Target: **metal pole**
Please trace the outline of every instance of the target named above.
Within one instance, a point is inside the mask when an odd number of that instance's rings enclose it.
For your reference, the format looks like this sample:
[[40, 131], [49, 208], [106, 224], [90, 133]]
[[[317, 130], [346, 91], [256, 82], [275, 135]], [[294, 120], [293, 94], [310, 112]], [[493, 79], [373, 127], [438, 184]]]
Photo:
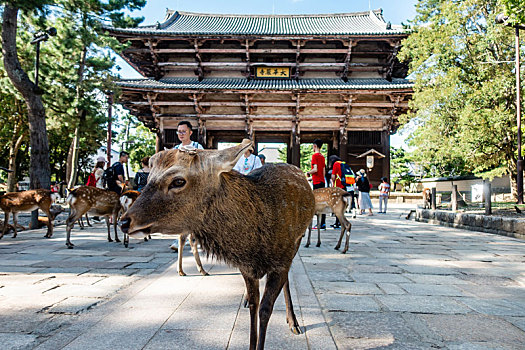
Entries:
[[108, 119], [107, 140], [107, 167], [109, 168], [111, 165], [111, 154], [112, 132], [112, 113], [113, 97], [113, 93], [109, 91], [108, 98]]
[[[40, 46], [40, 42], [37, 42], [36, 45], [35, 69], [35, 91], [38, 91], [38, 86], [39, 68]], [[31, 229], [38, 229], [38, 216], [39, 210], [37, 207], [37, 209], [31, 212], [31, 220], [30, 225]], [[33, 189], [35, 188], [30, 188]]]
[[519, 33], [519, 28], [517, 25], [515, 28], [515, 48], [516, 56], [515, 60], [516, 80], [516, 111], [518, 134], [518, 150], [517, 173], [517, 196], [518, 194], [517, 203], [519, 204], [523, 204], [523, 160], [521, 146], [521, 139], [522, 135], [521, 126], [521, 109], [520, 86], [520, 56]]
[[35, 69], [35, 87], [38, 88], [39, 70], [39, 66], [40, 48], [40, 42], [38, 42], [34, 45], [36, 45], [36, 50]]

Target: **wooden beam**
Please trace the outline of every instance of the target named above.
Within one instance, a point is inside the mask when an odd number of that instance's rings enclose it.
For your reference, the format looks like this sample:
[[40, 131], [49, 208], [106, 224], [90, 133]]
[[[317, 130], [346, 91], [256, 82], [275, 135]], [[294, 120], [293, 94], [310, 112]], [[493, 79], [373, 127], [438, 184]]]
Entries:
[[159, 60], [157, 53], [155, 51], [155, 47], [157, 46], [157, 42], [153, 42], [152, 40], [148, 40], [144, 43], [148, 46], [153, 62], [153, 70], [156, 81], [162, 77], [162, 73], [160, 67], [158, 66]]
[[202, 63], [202, 58], [199, 51], [199, 42], [196, 38], [193, 43], [194, 44], [195, 54], [195, 58], [198, 65], [197, 72], [196, 70], [196, 75], [198, 75], [198, 80], [201, 81], [203, 80], [204, 76], [204, 71]]
[[353, 42], [351, 39], [348, 44], [348, 48], [345, 59], [343, 72], [342, 73], [341, 78], [346, 82], [348, 77], [348, 73], [350, 68], [351, 57], [353, 46]]

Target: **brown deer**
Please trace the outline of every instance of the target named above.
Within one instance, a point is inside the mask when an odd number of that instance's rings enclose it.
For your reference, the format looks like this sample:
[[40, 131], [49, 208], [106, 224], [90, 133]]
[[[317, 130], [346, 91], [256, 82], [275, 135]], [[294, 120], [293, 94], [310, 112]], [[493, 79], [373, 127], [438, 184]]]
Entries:
[[17, 237], [17, 212], [28, 212], [36, 209], [40, 209], [46, 214], [48, 218], [53, 218], [52, 220], [48, 220], [47, 225], [48, 229], [45, 238], [50, 238], [53, 233], [53, 224], [52, 222], [54, 218], [51, 213], [51, 205], [61, 196], [57, 193], [54, 193], [49, 190], [43, 189], [37, 189], [18, 192], [10, 192], [0, 197], [0, 208], [5, 212], [5, 218], [2, 233], [0, 236], [0, 240], [6, 232], [10, 213], [13, 213], [13, 232], [14, 230], [13, 238]]
[[423, 208], [426, 209], [431, 209], [431, 190], [428, 188], [424, 188], [422, 192], [423, 202]]
[[[301, 331], [293, 310], [288, 279], [288, 273], [302, 237], [314, 213], [314, 197], [305, 176], [297, 167], [287, 164], [270, 164], [244, 175], [232, 170], [237, 161], [252, 144], [249, 140], [244, 140], [240, 145], [223, 150], [197, 150], [188, 147], [159, 152], [149, 160], [152, 166], [147, 185], [135, 204], [122, 218], [121, 228], [131, 235], [142, 235], [151, 232], [162, 232], [166, 234], [178, 234], [189, 231], [206, 253], [239, 269], [245, 281], [250, 311], [250, 349], [263, 349], [269, 320], [272, 313], [275, 300], [283, 288], [287, 309], [287, 322], [292, 332], [298, 335]], [[259, 295], [259, 280], [267, 275], [265, 291], [261, 301]], [[259, 315], [260, 326], [257, 332], [257, 311]]]
[[70, 240], [71, 231], [76, 221], [81, 217], [88, 212], [94, 215], [105, 217], [108, 233], [108, 241], [112, 242], [110, 231], [110, 227], [109, 218], [112, 217], [115, 235], [115, 241], [120, 242], [116, 228], [118, 216], [121, 209], [120, 196], [115, 192], [90, 186], [80, 186], [70, 192], [67, 198], [67, 202], [70, 207], [70, 214], [66, 221], [66, 245], [69, 249], [73, 249], [74, 245]]
[[[327, 188], [320, 188], [313, 191], [315, 200], [315, 213], [317, 217], [317, 222], [320, 223], [320, 215], [334, 213], [341, 223], [341, 232], [339, 240], [335, 248], [337, 250], [340, 248], [344, 234], [347, 233], [346, 238], [345, 247], [342, 252], [343, 255], [347, 252], [349, 245], [349, 240], [351, 228], [351, 224], [344, 215], [346, 208], [351, 200], [351, 194], [340, 188], [336, 187], [329, 187]], [[308, 231], [308, 237], [305, 247], [309, 248], [312, 228], [312, 223], [309, 224]], [[320, 231], [320, 224], [317, 225], [318, 235], [318, 240], [316, 247], [321, 246]]]

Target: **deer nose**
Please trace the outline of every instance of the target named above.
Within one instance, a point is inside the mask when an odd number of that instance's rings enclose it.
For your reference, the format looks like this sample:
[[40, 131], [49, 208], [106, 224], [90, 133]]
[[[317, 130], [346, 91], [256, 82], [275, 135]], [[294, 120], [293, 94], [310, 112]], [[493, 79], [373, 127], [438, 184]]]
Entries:
[[127, 218], [124, 219], [119, 221], [119, 223], [118, 223], [123, 233], [127, 234], [128, 233], [131, 221], [131, 219]]

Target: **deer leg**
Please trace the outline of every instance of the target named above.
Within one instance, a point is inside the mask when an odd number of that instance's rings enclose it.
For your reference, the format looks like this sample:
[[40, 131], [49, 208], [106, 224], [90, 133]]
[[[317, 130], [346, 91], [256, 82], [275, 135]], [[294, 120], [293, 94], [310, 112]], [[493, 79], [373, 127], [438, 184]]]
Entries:
[[43, 237], [47, 238], [51, 238], [53, 234], [53, 225], [52, 221], [54, 220], [50, 210], [48, 210], [42, 209], [42, 210], [46, 215], [48, 219], [47, 222], [47, 227], [48, 229], [46, 235]]
[[89, 222], [89, 218], [87, 212], [85, 215], [87, 226], [92, 227], [91, 223]]
[[70, 210], [70, 214], [66, 221], [66, 245], [69, 249], [73, 249], [74, 245], [74, 244], [71, 243], [70, 238], [71, 231], [74, 226], [75, 222], [81, 217], [82, 217], [83, 213], [71, 208]]
[[14, 233], [12, 237], [12, 238], [16, 238], [17, 234], [17, 213], [15, 212], [13, 212], [13, 227]]
[[351, 226], [352, 226], [350, 222], [348, 220], [345, 224], [346, 238], [345, 247], [341, 253], [344, 254], [348, 251], [349, 247], [349, 239], [351, 230]]
[[111, 230], [110, 227], [109, 217], [108, 216], [104, 216], [106, 222], [107, 230], [107, 238], [108, 242], [113, 242], [113, 239], [111, 238], [110, 231]]
[[308, 228], [308, 233], [307, 242], [305, 246], [307, 248], [308, 248], [310, 244], [310, 240], [312, 228], [312, 222], [310, 222], [310, 224]]
[[289, 280], [287, 280], [283, 287], [284, 293], [284, 297], [286, 305], [286, 309], [287, 315], [286, 315], [288, 326], [289, 324], [290, 329], [293, 334], [298, 335], [302, 333], [299, 324], [297, 320], [293, 309], [293, 305], [291, 296], [289, 284]]
[[191, 249], [193, 254], [199, 271], [203, 276], [207, 276], [209, 275], [203, 268], [198, 251], [197, 246], [197, 242], [196, 242], [192, 239], [194, 238], [190, 236], [190, 240], [189, 241]]
[[267, 277], [265, 289], [259, 309], [259, 321], [260, 321], [258, 342], [257, 346], [257, 350], [263, 350], [264, 348], [266, 333], [269, 320], [272, 313], [275, 301], [287, 280], [288, 269], [279, 273], [275, 272], [271, 272], [267, 274]]
[[259, 280], [249, 276], [249, 275], [240, 271], [244, 279], [246, 287], [246, 296], [245, 301], [248, 305], [250, 310], [250, 344], [249, 349], [252, 350], [256, 349], [257, 341], [257, 312], [259, 305], [259, 300], [260, 296], [259, 291]]
[[183, 249], [186, 242], [187, 235], [185, 234], [180, 234], [179, 236], [178, 255], [178, 272], [180, 276], [186, 276], [186, 275], [183, 270], [182, 264], [183, 254]]
[[113, 224], [115, 235], [115, 242], [121, 242], [121, 241], [118, 237], [117, 229], [118, 219], [118, 212], [114, 212], [116, 213], [113, 213]]
[[5, 213], [5, 218], [3, 227], [2, 232], [0, 236], [0, 240], [3, 237], [7, 229], [8, 225], [9, 216], [9, 212], [7, 211], [3, 212]]
[[318, 237], [318, 241], [316, 245], [316, 247], [320, 247], [321, 243], [320, 234], [320, 226], [321, 228], [320, 220], [320, 216], [322, 216], [318, 214], [317, 217], [317, 223]]

